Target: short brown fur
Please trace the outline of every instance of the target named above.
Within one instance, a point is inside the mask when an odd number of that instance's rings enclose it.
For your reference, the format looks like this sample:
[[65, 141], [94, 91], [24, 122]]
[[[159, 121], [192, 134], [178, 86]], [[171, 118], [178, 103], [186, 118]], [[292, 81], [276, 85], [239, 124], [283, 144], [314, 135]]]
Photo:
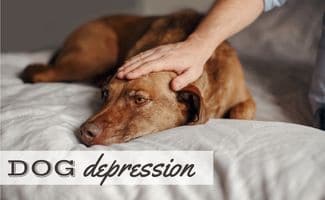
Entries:
[[79, 137], [86, 145], [99, 144], [108, 144], [122, 142], [147, 134], [186, 124], [197, 124], [204, 123], [210, 118], [219, 118], [227, 115], [231, 118], [238, 119], [253, 119], [255, 115], [255, 104], [246, 86], [241, 65], [234, 49], [226, 41], [218, 46], [205, 65], [203, 73], [198, 80], [178, 92], [171, 91], [168, 83], [177, 75], [173, 72], [155, 72], [134, 80], [118, 80], [115, 75], [117, 68], [127, 59], [139, 53], [157, 46], [182, 41], [193, 31], [202, 18], [200, 14], [191, 10], [186, 10], [164, 16], [145, 17], [124, 15], [104, 17], [84, 24], [69, 35], [52, 64], [31, 64], [22, 72], [22, 77], [25, 82], [47, 82], [99, 80], [99, 77], [111, 77], [103, 86], [104, 91], [109, 90], [110, 94], [101, 110], [82, 125]]

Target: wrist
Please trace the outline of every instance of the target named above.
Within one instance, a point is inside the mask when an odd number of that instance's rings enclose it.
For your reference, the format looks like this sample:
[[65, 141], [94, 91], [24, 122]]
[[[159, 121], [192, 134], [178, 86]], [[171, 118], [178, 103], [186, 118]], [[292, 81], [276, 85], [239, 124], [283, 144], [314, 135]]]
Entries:
[[210, 37], [203, 37], [198, 34], [194, 32], [187, 38], [186, 42], [190, 44], [190, 45], [195, 47], [199, 51], [203, 53], [209, 57], [214, 51], [217, 47], [218, 45], [219, 47], [220, 42], [211, 41], [209, 38]]

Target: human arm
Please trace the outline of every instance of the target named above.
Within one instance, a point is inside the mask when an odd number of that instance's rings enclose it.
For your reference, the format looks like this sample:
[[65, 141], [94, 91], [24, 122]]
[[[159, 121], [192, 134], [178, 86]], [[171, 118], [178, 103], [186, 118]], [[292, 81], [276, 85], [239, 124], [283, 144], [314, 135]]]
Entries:
[[216, 1], [206, 16], [195, 30], [184, 42], [180, 42], [173, 44], [164, 45], [147, 51], [128, 60], [119, 70], [118, 77], [121, 78], [133, 79], [151, 72], [158, 71], [174, 71], [179, 75], [173, 79], [171, 85], [172, 89], [176, 91], [184, 87], [188, 84], [196, 80], [202, 73], [204, 65], [211, 55], [216, 47], [223, 41], [244, 28], [254, 21], [262, 12], [264, 8], [263, 0], [248, 0], [244, 1], [236, 0], [219, 0], [221, 1]]

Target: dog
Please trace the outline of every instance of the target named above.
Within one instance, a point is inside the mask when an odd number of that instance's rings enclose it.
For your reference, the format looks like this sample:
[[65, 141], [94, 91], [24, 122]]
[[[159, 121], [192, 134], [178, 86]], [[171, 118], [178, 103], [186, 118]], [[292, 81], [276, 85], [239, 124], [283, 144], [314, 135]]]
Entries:
[[26, 67], [20, 76], [27, 83], [70, 81], [87, 81], [102, 80], [102, 95], [104, 103], [100, 111], [86, 121], [80, 128], [78, 136], [83, 143], [87, 145], [101, 144], [106, 145], [117, 143], [126, 142], [137, 137], [183, 125], [203, 124], [210, 118], [254, 119], [256, 108], [255, 103], [245, 83], [241, 64], [235, 51], [226, 41], [219, 45], [206, 63], [202, 74], [199, 79], [177, 92], [171, 90], [169, 83], [178, 74], [168, 71], [154, 72], [134, 80], [121, 80], [116, 77], [117, 68], [122, 65], [125, 60], [146, 50], [162, 45], [183, 41], [192, 33], [203, 17], [200, 13], [192, 10], [185, 10], [162, 16], [151, 16], [147, 17], [128, 15], [118, 15], [103, 17], [89, 22], [79, 27], [69, 35], [62, 46], [48, 64], [32, 64]]

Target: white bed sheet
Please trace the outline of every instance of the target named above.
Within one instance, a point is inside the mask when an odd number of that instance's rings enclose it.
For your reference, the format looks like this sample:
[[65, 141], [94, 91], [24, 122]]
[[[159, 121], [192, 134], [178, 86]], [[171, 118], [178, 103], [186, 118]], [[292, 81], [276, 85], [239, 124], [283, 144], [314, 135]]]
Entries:
[[213, 150], [215, 171], [214, 178], [214, 185], [210, 186], [60, 186], [2, 186], [2, 199], [130, 199], [274, 199], [325, 199], [325, 132], [310, 127], [282, 122], [293, 122], [307, 125], [311, 123], [311, 116], [306, 96], [309, 70], [302, 67], [296, 67], [293, 74], [292, 68], [244, 59], [246, 76], [258, 105], [257, 120], [280, 121], [278, 122], [248, 121], [228, 120], [211, 120], [205, 125], [180, 127], [136, 139], [128, 143], [108, 146], [94, 146], [89, 148], [79, 143], [74, 134], [82, 122], [88, 118], [100, 105], [99, 90], [91, 86], [83, 84], [54, 83], [48, 84], [25, 84], [17, 77], [26, 64], [36, 61], [45, 62], [48, 58], [51, 51], [34, 53], [18, 54], [2, 54], [1, 71], [1, 150], [8, 150], [143, 150]]

